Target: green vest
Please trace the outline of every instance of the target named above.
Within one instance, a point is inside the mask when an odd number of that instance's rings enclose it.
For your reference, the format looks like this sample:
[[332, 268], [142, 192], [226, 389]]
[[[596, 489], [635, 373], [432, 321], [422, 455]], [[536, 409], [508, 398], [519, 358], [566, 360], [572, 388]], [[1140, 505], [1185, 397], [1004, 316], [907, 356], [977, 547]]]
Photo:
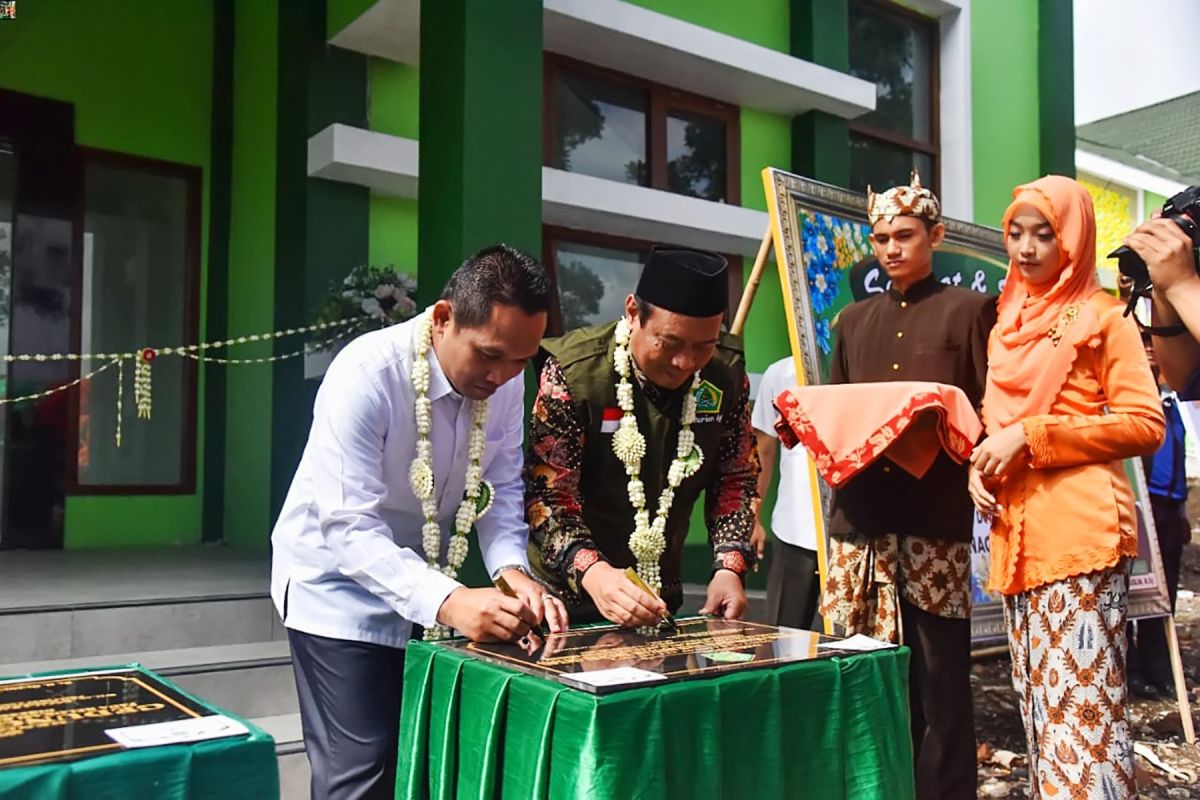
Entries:
[[[583, 519], [593, 540], [613, 567], [634, 566], [636, 562], [627, 543], [633, 527], [633, 507], [628, 497], [625, 467], [612, 450], [612, 432], [601, 431], [605, 409], [615, 416], [617, 378], [613, 364], [615, 321], [606, 325], [583, 328], [543, 342], [543, 349], [556, 359], [566, 379], [574, 407], [586, 433], [580, 484]], [[666, 548], [660, 560], [664, 600], [673, 611], [682, 604], [682, 557], [693, 507], [703, 491], [720, 478], [719, 445], [745, 381], [743, 346], [740, 339], [723, 333], [712, 361], [701, 370], [702, 384], [698, 387], [697, 418], [692, 430], [705, 458], [699, 471], [678, 486], [666, 527]], [[674, 458], [685, 390], [674, 391], [661, 408], [648, 401], [633, 376], [635, 417], [648, 446], [639, 474], [644, 484], [649, 517], [654, 520], [660, 492], [665, 487], [668, 467]], [[584, 621], [590, 608], [572, 609], [572, 621]], [[536, 553], [532, 553], [534, 567], [547, 577]]]

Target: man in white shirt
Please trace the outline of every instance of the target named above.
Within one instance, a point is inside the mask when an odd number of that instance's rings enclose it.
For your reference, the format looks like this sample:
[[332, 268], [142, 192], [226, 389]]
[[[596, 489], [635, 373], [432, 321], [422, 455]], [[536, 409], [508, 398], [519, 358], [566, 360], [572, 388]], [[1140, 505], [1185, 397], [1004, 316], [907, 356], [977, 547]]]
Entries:
[[[475, 640], [517, 640], [545, 618], [553, 631], [566, 629], [566, 609], [529, 576], [523, 503], [524, 366], [537, 351], [546, 325], [551, 286], [542, 265], [520, 252], [501, 244], [478, 252], [457, 269], [438, 302], [413, 320], [356, 338], [332, 362], [317, 395], [308, 442], [273, 532], [272, 597], [289, 633], [314, 799], [391, 797], [394, 793], [404, 646], [419, 629], [442, 625]], [[483, 560], [492, 578], [502, 575], [519, 597], [510, 598], [493, 588], [469, 589], [446, 573], [447, 557], [454, 558], [451, 536], [467, 487], [474, 427], [473, 410], [481, 400], [489, 404], [482, 431], [481, 479], [492, 487], [493, 506], [475, 522]], [[410, 468], [418, 454], [418, 408], [426, 408], [434, 485], [424, 507], [410, 484]], [[427, 559], [425, 541], [431, 550], [439, 528], [441, 536], [435, 559]]]
[[[816, 630], [819, 584], [812, 485], [807, 452], [801, 447], [780, 450], [774, 424], [778, 416], [772, 401], [785, 390], [797, 385], [794, 359], [790, 356], [772, 363], [763, 374], [751, 418], [762, 469], [758, 481], [758, 496], [766, 498], [778, 452], [780, 467], [779, 485], [771, 519], [772, 547], [768, 577], [767, 621], [778, 625]], [[759, 512], [752, 540], [761, 558], [767, 535]]]

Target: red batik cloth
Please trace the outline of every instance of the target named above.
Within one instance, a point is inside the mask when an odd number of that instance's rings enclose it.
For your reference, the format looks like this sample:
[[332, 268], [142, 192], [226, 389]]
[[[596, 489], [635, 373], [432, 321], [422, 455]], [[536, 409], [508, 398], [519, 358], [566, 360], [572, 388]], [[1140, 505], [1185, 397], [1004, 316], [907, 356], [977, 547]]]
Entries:
[[883, 454], [914, 477], [922, 478], [943, 449], [960, 464], [968, 458], [982, 431], [982, 424], [965, 394], [957, 387], [931, 382], [909, 381], [808, 386], [786, 390], [777, 397], [774, 404], [781, 417], [775, 424], [781, 440], [789, 448], [799, 443], [809, 451], [819, 472], [831, 486], [840, 487]]

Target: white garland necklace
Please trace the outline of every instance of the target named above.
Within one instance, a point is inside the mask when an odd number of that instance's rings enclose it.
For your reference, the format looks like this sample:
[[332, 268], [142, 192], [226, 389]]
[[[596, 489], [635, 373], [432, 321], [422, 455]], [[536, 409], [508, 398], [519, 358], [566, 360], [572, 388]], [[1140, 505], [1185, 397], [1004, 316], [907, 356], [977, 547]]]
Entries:
[[[451, 578], [455, 578], [468, 553], [469, 545], [468, 535], [475, 522], [491, 508], [495, 492], [490, 482], [482, 479], [481, 459], [484, 453], [486, 438], [485, 426], [489, 400], [472, 401], [472, 427], [469, 439], [465, 494], [455, 514], [453, 531], [448, 544], [445, 566], [438, 564], [442, 529], [436, 519], [437, 507], [430, 435], [432, 404], [428, 397], [430, 382], [429, 352], [432, 344], [432, 314], [427, 311], [417, 320], [411, 355], [411, 378], [415, 397], [414, 410], [417, 433], [416, 455], [409, 469], [410, 485], [415, 496], [421, 502], [423, 515], [422, 542], [428, 565]], [[424, 629], [425, 640], [449, 639], [451, 632], [448, 627], [438, 624]]]
[[634, 528], [629, 538], [629, 546], [637, 562], [636, 572], [657, 593], [661, 592], [660, 558], [666, 547], [665, 530], [676, 489], [684, 479], [695, 474], [703, 464], [703, 453], [696, 444], [691, 427], [695, 420], [696, 408], [695, 392], [701, 381], [699, 370], [694, 374], [691, 386], [684, 400], [675, 456], [668, 469], [667, 482], [660, 495], [654, 521], [650, 521], [646, 505], [644, 483], [640, 478], [641, 462], [646, 452], [646, 440], [639, 430], [634, 412], [633, 389], [629, 379], [632, 361], [629, 346], [631, 329], [627, 319], [621, 318], [614, 333], [615, 345], [613, 359], [618, 378], [617, 399], [623, 415], [612, 441], [613, 451], [625, 466], [628, 479], [627, 492], [634, 511]]

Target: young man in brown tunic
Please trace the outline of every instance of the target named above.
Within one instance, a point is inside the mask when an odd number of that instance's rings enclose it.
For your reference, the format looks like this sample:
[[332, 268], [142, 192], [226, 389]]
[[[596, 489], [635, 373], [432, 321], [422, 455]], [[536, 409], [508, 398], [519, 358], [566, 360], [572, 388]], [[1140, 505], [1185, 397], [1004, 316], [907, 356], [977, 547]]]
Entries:
[[[917, 479], [884, 458], [877, 461], [833, 494], [830, 524], [830, 560], [821, 613], [855, 631], [911, 647], [910, 698], [917, 791], [919, 799], [976, 797], [976, 756], [970, 683], [970, 548], [974, 512], [967, 491], [967, 469], [942, 452], [923, 478]], [[932, 251], [945, 238], [938, 201], [914, 172], [912, 185], [869, 196], [868, 213], [874, 250], [891, 283], [887, 291], [850, 305], [839, 315], [830, 383], [929, 381], [960, 387], [978, 409], [985, 387], [987, 338], [996, 318], [994, 298], [942, 283], [933, 275]]]

